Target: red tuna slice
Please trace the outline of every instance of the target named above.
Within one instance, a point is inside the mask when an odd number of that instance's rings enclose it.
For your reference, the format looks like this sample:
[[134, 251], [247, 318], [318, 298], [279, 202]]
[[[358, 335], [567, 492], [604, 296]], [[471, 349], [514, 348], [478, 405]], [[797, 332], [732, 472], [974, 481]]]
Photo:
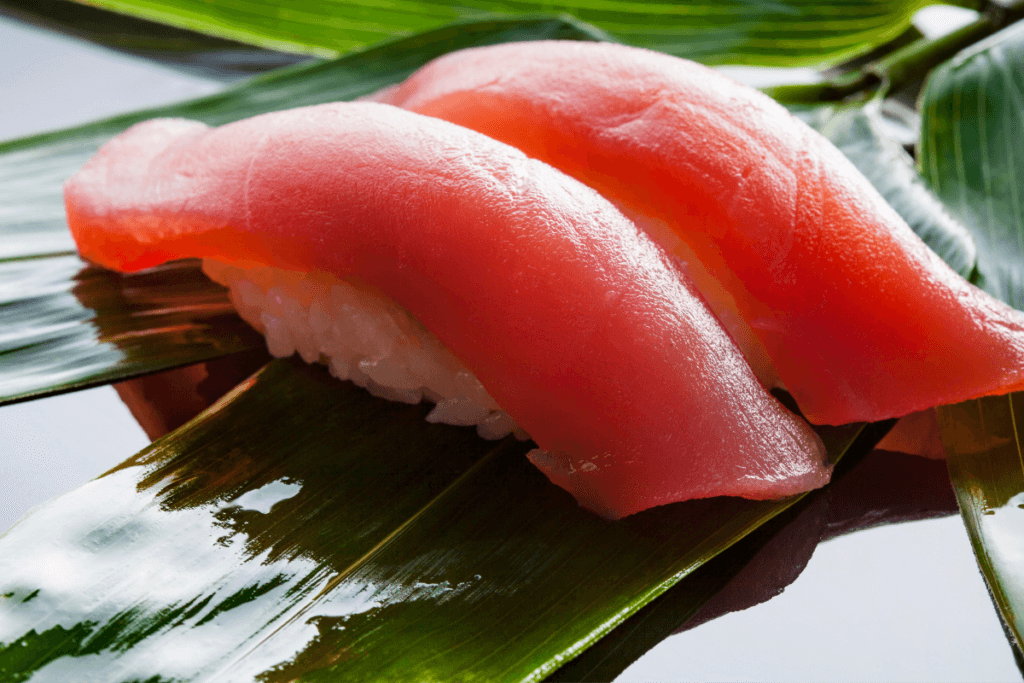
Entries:
[[539, 41], [457, 51], [434, 61], [377, 99], [466, 126], [513, 145], [590, 185], [614, 202], [666, 248], [682, 257], [693, 251], [703, 264], [691, 266], [711, 305], [757, 369], [764, 352], [775, 367], [758, 373], [771, 385], [773, 369], [811, 422], [835, 424], [900, 416], [935, 405], [1024, 388], [1024, 316], [969, 285], [930, 251], [837, 149], [771, 99], [708, 68], [678, 58], [622, 45]]
[[532, 458], [546, 474], [594, 512], [613, 519], [675, 500], [722, 495], [773, 499], [824, 485], [829, 475], [820, 441], [813, 432], [765, 391], [727, 334], [657, 246], [596, 192], [541, 162], [479, 133], [387, 105], [331, 104], [263, 115], [214, 129], [186, 120], [158, 120], [139, 124], [104, 146], [64, 187], [71, 229], [84, 258], [117, 270], [136, 270], [181, 257], [206, 257], [328, 273], [370, 284], [409, 310], [473, 371], [489, 392], [546, 451]]

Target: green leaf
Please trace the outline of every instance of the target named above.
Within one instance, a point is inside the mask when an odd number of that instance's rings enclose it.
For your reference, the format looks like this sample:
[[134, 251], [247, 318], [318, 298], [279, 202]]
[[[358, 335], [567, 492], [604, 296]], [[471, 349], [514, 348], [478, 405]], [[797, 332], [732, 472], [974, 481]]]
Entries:
[[153, 273], [122, 276], [98, 269], [87, 269], [73, 254], [75, 248], [64, 217], [62, 185], [104, 142], [134, 123], [157, 116], [183, 116], [216, 125], [274, 110], [355, 98], [401, 80], [429, 60], [454, 49], [490, 43], [549, 38], [590, 39], [597, 35], [584, 25], [558, 18], [541, 17], [457, 25], [381, 46], [330, 62], [293, 67], [202, 99], [126, 115], [71, 129], [0, 144], [0, 404], [134, 376], [264, 345], [261, 338], [233, 314], [223, 289], [209, 282], [194, 266], [168, 266]]
[[962, 515], [978, 562], [1003, 621], [1019, 661], [1024, 630], [1024, 565], [1020, 562], [1024, 553], [1024, 442], [1020, 439], [1024, 431], [1024, 392], [987, 397], [937, 409], [944, 445], [947, 451], [950, 476], [955, 488]]
[[[553, 486], [523, 457], [528, 446], [511, 440], [496, 444], [479, 440], [472, 430], [425, 423], [426, 407], [382, 402], [349, 384], [336, 382], [320, 367], [276, 360], [201, 416], [102, 477], [33, 511], [0, 539], [0, 678], [14, 681], [71, 675], [108, 680], [337, 680], [540, 680], [716, 554], [796, 502], [719, 498], [662, 506], [611, 524], [582, 511], [567, 493]], [[831, 454], [838, 457], [862, 429], [858, 425], [823, 432]]]
[[835, 63], [898, 37], [909, 25], [914, 12], [929, 3], [924, 0], [873, 0], [866, 2], [807, 0], [728, 0], [724, 2], [643, 2], [636, 0], [565, 0], [561, 2], [471, 0], [455, 3], [433, 0], [403, 0], [384, 4], [373, 0], [337, 0], [296, 2], [289, 0], [89, 0], [91, 5], [273, 49], [330, 57], [399, 34], [429, 29], [459, 19], [527, 12], [565, 12], [601, 27], [625, 42], [707, 62], [787, 66]]
[[1024, 309], [1024, 157], [1021, 153], [1020, 132], [1024, 126], [1024, 22], [1019, 22], [958, 54], [931, 74], [922, 97], [922, 128], [919, 162], [922, 173], [933, 190], [959, 220], [970, 229], [977, 247], [977, 285], [1018, 309]]
[[354, 99], [402, 80], [429, 60], [451, 51], [479, 45], [530, 40], [555, 39], [595, 40], [602, 34], [594, 28], [563, 18], [540, 16], [453, 25], [355, 53], [333, 61], [282, 69], [212, 96], [128, 114], [66, 130], [0, 143], [0, 260], [74, 252], [74, 245], [66, 228], [61, 187], [64, 180], [78, 170], [104, 142], [135, 123], [154, 117], [184, 117], [218, 125], [268, 112], [333, 101]]
[[926, 244], [963, 277], [970, 278], [976, 266], [976, 247], [969, 231], [952, 216], [944, 205], [927, 186], [915, 169], [911, 158], [898, 143], [886, 134], [879, 102], [874, 102], [866, 106], [842, 105], [807, 108], [796, 112], [840, 149]]
[[[1005, 7], [998, 12], [985, 12], [977, 20], [950, 33], [934, 38], [926, 38], [917, 33], [918, 37], [908, 42], [903, 38], [877, 47], [867, 54], [843, 66], [817, 83], [782, 85], [765, 89], [769, 94], [783, 102], [837, 102], [855, 95], [873, 92], [877, 95], [919, 90], [920, 83], [934, 67], [975, 43], [1024, 17], [1024, 6]], [[913, 36], [914, 28], [903, 35]]]
[[55, 31], [117, 51], [152, 60], [180, 71], [207, 78], [231, 80], [295, 63], [304, 58], [295, 55], [273, 52], [249, 45], [110, 12], [64, 0], [0, 0], [0, 13], [46, 30]]
[[195, 261], [181, 261], [129, 276], [85, 265], [76, 256], [0, 261], [0, 405], [45, 394], [76, 389], [264, 346], [263, 338], [237, 316], [224, 288], [207, 280]]

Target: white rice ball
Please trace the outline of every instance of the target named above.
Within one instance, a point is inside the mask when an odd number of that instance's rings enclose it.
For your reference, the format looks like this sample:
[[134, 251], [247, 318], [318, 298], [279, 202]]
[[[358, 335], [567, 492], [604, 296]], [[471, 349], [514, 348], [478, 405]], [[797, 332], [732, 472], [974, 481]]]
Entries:
[[501, 409], [475, 376], [408, 312], [383, 295], [360, 288], [325, 273], [301, 273], [263, 266], [246, 267], [205, 258], [202, 269], [213, 280], [229, 288], [231, 300], [242, 318], [265, 335], [269, 352], [276, 357], [288, 357], [298, 352], [305, 362], [324, 362], [333, 376], [356, 383], [378, 397], [415, 404], [425, 397], [437, 404], [425, 419], [455, 425], [476, 425], [481, 438], [500, 439], [513, 432], [521, 441], [530, 437]]

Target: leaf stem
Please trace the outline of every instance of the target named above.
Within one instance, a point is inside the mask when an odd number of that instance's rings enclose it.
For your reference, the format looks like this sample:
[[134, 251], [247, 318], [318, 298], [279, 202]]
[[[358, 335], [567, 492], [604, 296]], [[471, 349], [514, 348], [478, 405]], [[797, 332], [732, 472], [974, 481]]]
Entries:
[[856, 71], [840, 74], [819, 83], [781, 86], [765, 89], [766, 93], [782, 103], [815, 103], [834, 102], [857, 96], [868, 97], [890, 93], [924, 76], [935, 67], [971, 45], [1024, 17], [1024, 1], [1002, 6], [988, 1], [979, 19], [947, 35], [932, 39], [921, 38], [879, 59], [869, 62]]
[[877, 61], [864, 66], [864, 70], [874, 74], [884, 83], [883, 88], [888, 92], [893, 92], [914, 80], [923, 77], [934, 68], [967, 47], [996, 32], [1011, 22], [1005, 21], [1008, 13], [995, 14], [986, 12], [977, 20], [949, 34], [933, 39], [921, 39]]

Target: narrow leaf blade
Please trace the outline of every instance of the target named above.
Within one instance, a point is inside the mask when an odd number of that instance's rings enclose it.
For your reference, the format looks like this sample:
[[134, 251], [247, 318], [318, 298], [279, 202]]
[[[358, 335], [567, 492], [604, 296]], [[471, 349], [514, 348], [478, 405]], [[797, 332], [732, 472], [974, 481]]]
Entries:
[[1024, 392], [983, 398], [937, 409], [944, 445], [947, 449], [949, 470], [966, 527], [978, 562], [1016, 651], [1020, 653], [1024, 629], [1024, 567], [1019, 559], [1024, 555], [1024, 445], [1021, 438], [1024, 433]]
[[[1024, 309], [1024, 197], [1021, 187], [1024, 166], [1019, 147], [1019, 131], [1024, 120], [1024, 22], [1019, 22], [958, 54], [929, 75], [921, 101], [922, 127], [918, 164], [932, 189], [971, 232], [977, 247], [977, 266], [972, 280], [980, 287], [1018, 309]], [[1018, 506], [1024, 488], [1024, 461], [1021, 457], [1022, 394], [1001, 395], [938, 408], [943, 442], [949, 456], [950, 473], [974, 551], [1019, 662], [1024, 609], [1024, 580], [1019, 559], [1024, 550], [1024, 526]]]
[[0, 0], [0, 13], [46, 30], [55, 31], [116, 51], [151, 60], [182, 72], [202, 77], [228, 81], [296, 63], [306, 58], [301, 56], [270, 51], [253, 46], [111, 12], [65, 0]]

